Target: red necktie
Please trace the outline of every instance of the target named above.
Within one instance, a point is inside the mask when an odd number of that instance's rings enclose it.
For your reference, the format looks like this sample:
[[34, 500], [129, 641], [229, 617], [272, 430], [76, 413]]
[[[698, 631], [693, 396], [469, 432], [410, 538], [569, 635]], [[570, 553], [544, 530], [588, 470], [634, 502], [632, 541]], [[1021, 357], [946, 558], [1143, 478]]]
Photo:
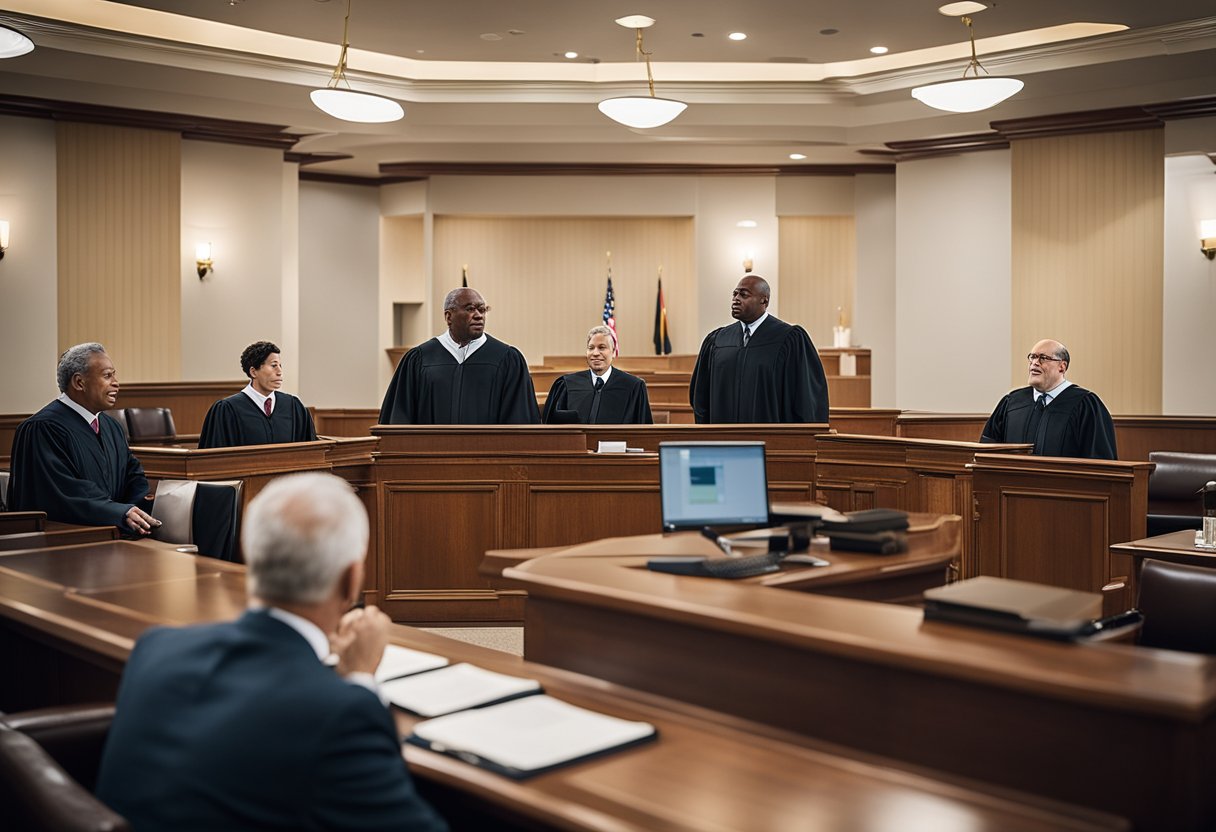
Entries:
[[99, 422], [97, 417], [95, 417], [90, 423], [91, 428], [95, 434], [99, 434]]
[[271, 399], [267, 398], [264, 402], [264, 409], [266, 417], [270, 417], [272, 412], [272, 404]]

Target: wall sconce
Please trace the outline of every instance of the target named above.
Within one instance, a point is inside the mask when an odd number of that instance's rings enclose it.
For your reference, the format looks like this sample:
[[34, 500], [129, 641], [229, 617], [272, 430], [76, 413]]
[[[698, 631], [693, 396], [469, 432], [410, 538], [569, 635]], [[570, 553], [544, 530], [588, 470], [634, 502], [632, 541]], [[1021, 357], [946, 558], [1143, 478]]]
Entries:
[[212, 245], [209, 241], [196, 244], [196, 257], [198, 277], [201, 281], [207, 273], [213, 271], [212, 250]]
[[751, 273], [754, 265], [754, 253], [749, 251], [745, 253], [742, 263], [743, 267], [745, 273]]
[[1210, 260], [1216, 259], [1216, 219], [1211, 220], [1200, 221], [1201, 252]]
[[0, 220], [0, 260], [2, 260], [6, 251], [9, 246], [10, 234], [10, 222], [5, 220]]

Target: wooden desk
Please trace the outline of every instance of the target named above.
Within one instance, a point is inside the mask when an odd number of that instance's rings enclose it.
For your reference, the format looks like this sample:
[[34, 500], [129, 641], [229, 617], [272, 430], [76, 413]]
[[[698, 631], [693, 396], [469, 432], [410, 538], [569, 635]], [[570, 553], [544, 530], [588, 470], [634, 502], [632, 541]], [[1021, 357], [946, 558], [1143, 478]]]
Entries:
[[579, 557], [557, 554], [507, 569], [504, 575], [520, 582], [529, 594], [525, 640], [526, 658], [757, 721], [813, 740], [852, 747], [923, 766], [1126, 815], [1138, 829], [1211, 829], [1216, 822], [1216, 797], [1208, 773], [1216, 760], [1216, 658], [1126, 646], [1062, 644], [924, 620], [917, 609], [802, 593], [770, 591], [756, 584], [683, 578], [646, 571], [637, 557]]
[[42, 531], [46, 530], [47, 520], [46, 513], [39, 511], [13, 511], [11, 512], [0, 512], [0, 534], [10, 534]]
[[[892, 602], [919, 602], [923, 590], [946, 583], [951, 564], [959, 555], [961, 518], [954, 516], [912, 515], [909, 533], [909, 551], [894, 555], [874, 555], [829, 550], [825, 547], [814, 547], [813, 554], [829, 561], [831, 566], [817, 567], [794, 563], [783, 564], [780, 572], [740, 580], [770, 587], [866, 600]], [[635, 557], [643, 563], [650, 557], [687, 555], [722, 556], [713, 542], [694, 532], [613, 538], [574, 546], [488, 551], [479, 569], [483, 575], [499, 579], [505, 570], [537, 558], [560, 554], [564, 557]]]
[[94, 543], [115, 540], [119, 537], [118, 529], [113, 526], [100, 527], [92, 526], [80, 526], [55, 522], [47, 522], [45, 531], [37, 531], [7, 534], [0, 534], [0, 551], [9, 551], [70, 545], [81, 543]]
[[1166, 534], [1111, 546], [1110, 551], [1112, 557], [1127, 557], [1134, 563], [1134, 572], [1138, 575], [1144, 559], [1148, 558], [1211, 568], [1216, 568], [1216, 550], [1198, 548], [1194, 545], [1195, 537], [1195, 530], [1183, 530]]
[[[1032, 796], [998, 792], [955, 777], [947, 782], [929, 772], [894, 765], [892, 761], [815, 744], [766, 726], [522, 660], [517, 657], [396, 626], [393, 642], [502, 672], [539, 679], [549, 693], [569, 702], [625, 718], [650, 721], [660, 729], [658, 741], [517, 783], [421, 748], [406, 746], [403, 751], [422, 792], [460, 828], [498, 828], [504, 821], [538, 829], [610, 832], [843, 829], [901, 832], [912, 824], [925, 828], [996, 832], [1126, 829], [1126, 824], [1113, 817]], [[119, 672], [138, 635], [150, 625], [230, 618], [244, 608], [243, 567], [189, 556], [139, 543], [122, 542], [57, 551], [0, 556], [0, 644], [29, 643], [79, 665], [92, 665], [97, 678], [108, 678], [112, 696]], [[51, 677], [20, 663], [24, 676], [44, 684]], [[398, 727], [406, 734], [416, 719], [397, 712]], [[60, 679], [72, 671], [59, 666]]]

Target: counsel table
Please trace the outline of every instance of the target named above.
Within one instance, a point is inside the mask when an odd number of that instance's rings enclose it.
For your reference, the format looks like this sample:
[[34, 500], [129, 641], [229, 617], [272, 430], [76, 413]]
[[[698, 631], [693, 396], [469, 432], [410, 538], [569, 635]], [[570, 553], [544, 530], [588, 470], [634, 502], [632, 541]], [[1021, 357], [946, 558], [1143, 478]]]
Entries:
[[[912, 818], [926, 828], [1007, 831], [1127, 828], [1119, 819], [1025, 795], [995, 795], [889, 766], [889, 761], [837, 754], [764, 726], [524, 661], [519, 658], [404, 627], [394, 627], [392, 641], [491, 669], [539, 679], [549, 693], [578, 705], [658, 725], [659, 741], [518, 783], [412, 745], [404, 753], [425, 794], [469, 828], [489, 828], [505, 819], [543, 829], [626, 831], [754, 829], [776, 830], [829, 829], [905, 830]], [[22, 639], [92, 666], [113, 685], [138, 633], [155, 624], [217, 620], [238, 615], [245, 605], [244, 567], [181, 554], [159, 544], [120, 542], [0, 555], [0, 645], [9, 648]], [[398, 713], [398, 728], [407, 733], [415, 719]]]
[[1143, 559], [1149, 558], [1210, 568], [1216, 568], [1216, 550], [1196, 548], [1195, 543], [1196, 530], [1188, 529], [1126, 543], [1117, 544], [1110, 547], [1111, 554], [1130, 557], [1134, 561], [1137, 574], [1142, 566]]
[[1138, 829], [1200, 829], [1216, 825], [1216, 797], [1207, 774], [1216, 763], [1216, 658], [1120, 645], [1067, 645], [923, 620], [920, 610], [803, 593], [769, 592], [757, 584], [657, 574], [640, 567], [638, 557], [580, 557], [572, 550], [506, 569], [504, 575], [527, 590], [525, 657], [749, 719], [805, 736], [1129, 816]]

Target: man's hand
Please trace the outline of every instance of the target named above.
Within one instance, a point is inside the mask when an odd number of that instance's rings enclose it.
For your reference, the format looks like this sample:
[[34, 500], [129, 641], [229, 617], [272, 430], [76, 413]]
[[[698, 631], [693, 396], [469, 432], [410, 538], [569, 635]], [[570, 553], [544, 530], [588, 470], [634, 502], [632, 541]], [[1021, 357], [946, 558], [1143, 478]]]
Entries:
[[161, 525], [160, 521], [156, 520], [150, 515], [136, 506], [132, 506], [125, 516], [124, 520], [127, 526], [133, 531], [143, 535], [150, 534], [153, 528]]
[[352, 610], [343, 616], [336, 631], [330, 638], [332, 652], [339, 657], [338, 672], [344, 676], [353, 672], [374, 673], [379, 664], [388, 641], [390, 618], [374, 605], [365, 608]]

